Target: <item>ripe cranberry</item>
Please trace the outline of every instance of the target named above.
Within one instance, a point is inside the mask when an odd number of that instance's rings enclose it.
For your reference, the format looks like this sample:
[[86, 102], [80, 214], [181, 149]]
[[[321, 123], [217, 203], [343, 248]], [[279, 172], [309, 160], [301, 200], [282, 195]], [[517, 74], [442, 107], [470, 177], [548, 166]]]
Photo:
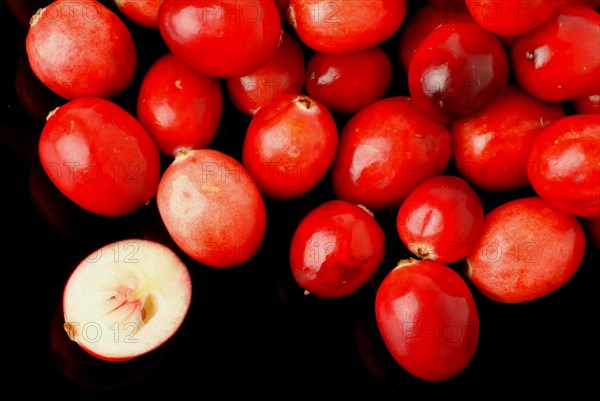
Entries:
[[523, 89], [539, 99], [550, 102], [560, 102], [594, 94], [600, 93], [600, 52], [597, 51], [600, 34], [600, 14], [585, 7], [559, 7], [553, 15], [545, 23], [515, 39], [510, 49], [511, 65], [517, 82]]
[[477, 348], [479, 333], [479, 315], [471, 291], [462, 277], [449, 267], [438, 262], [409, 259], [401, 262], [387, 274], [377, 291], [375, 302], [375, 309], [378, 328], [386, 346], [393, 357], [407, 372], [421, 379], [432, 382], [441, 382], [457, 376], [468, 366]]
[[346, 296], [360, 289], [375, 273], [383, 260], [385, 252], [385, 235], [382, 228], [369, 212], [357, 205], [341, 200], [333, 200], [322, 204], [314, 209], [304, 217], [297, 228], [291, 241], [290, 262], [293, 275], [299, 286], [318, 297], [331, 298]]
[[60, 96], [70, 100], [81, 97], [92, 97], [113, 98], [129, 86], [135, 74], [137, 59], [135, 46], [131, 35], [123, 21], [109, 9], [97, 1], [83, 0], [76, 2], [68, 0], [57, 0], [45, 8], [41, 9], [32, 17], [31, 25], [26, 38], [26, 48], [32, 70], [43, 83]]
[[472, 18], [465, 6], [464, 1], [461, 0], [461, 7], [457, 6], [450, 8], [446, 8], [440, 4], [427, 4], [415, 11], [402, 25], [398, 38], [398, 52], [400, 61], [406, 72], [408, 72], [411, 60], [417, 48], [426, 36], [444, 24], [454, 22], [473, 22]]
[[195, 69], [208, 75], [224, 78], [249, 74], [261, 67], [275, 54], [282, 32], [279, 14], [273, 0], [254, 0], [250, 1], [230, 0], [207, 1], [185, 0], [164, 0], [159, 12], [159, 31], [166, 44], [174, 54]]
[[78, 98], [55, 110], [49, 117], [39, 140], [39, 155], [45, 171], [60, 191], [80, 207], [94, 213], [109, 216], [119, 216], [131, 213], [145, 205], [155, 194], [159, 180], [160, 168], [159, 154], [153, 141], [136, 119], [116, 104], [101, 98]]
[[558, 208], [566, 212], [577, 216], [599, 218], [600, 214], [600, 115], [573, 115], [562, 118], [542, 130], [534, 142], [528, 159], [527, 174], [530, 182], [537, 194]]
[[239, 265], [251, 259], [261, 246], [266, 228], [266, 212], [264, 203], [256, 185], [242, 165], [230, 156], [219, 151], [208, 149], [197, 149], [189, 151], [180, 152], [163, 173], [157, 190], [157, 204], [160, 215], [169, 233], [177, 245], [191, 258], [206, 265], [219, 268], [226, 268]]
[[409, 68], [408, 78], [409, 90], [419, 108], [436, 120], [443, 122], [450, 122], [462, 117], [468, 116], [482, 109], [504, 89], [508, 81], [508, 62], [504, 48], [497, 38], [476, 24], [467, 22], [446, 23], [428, 35], [421, 43], [415, 52]]
[[498, 35], [505, 35], [514, 36], [521, 35], [540, 25], [550, 17], [556, 6], [556, 1], [538, 0], [466, 0], [466, 4], [470, 13], [478, 24], [488, 31]]
[[406, 13], [406, 0], [364, 0], [360, 1], [336, 0], [291, 0], [288, 12], [289, 22], [293, 26], [301, 41], [316, 51], [333, 53], [344, 52], [350, 52], [365, 49], [379, 44], [390, 38], [399, 28], [404, 20]]
[[114, 0], [119, 10], [128, 18], [136, 23], [149, 28], [158, 28], [158, 17], [159, 9], [163, 1], [164, 0]]
[[216, 133], [222, 113], [223, 104], [220, 84], [217, 78], [211, 77], [192, 69], [172, 54], [167, 53], [156, 61], [145, 74], [139, 92], [137, 102], [137, 115], [139, 120], [153, 138], [160, 152], [172, 158], [178, 151], [207, 147], [212, 141]]
[[420, 258], [435, 261], [443, 264], [456, 262], [466, 257], [477, 239], [483, 224], [484, 214], [482, 203], [478, 195], [462, 178], [453, 176], [438, 176], [427, 179], [417, 186], [408, 196], [399, 209], [396, 222], [398, 233], [404, 245], [414, 254]]
[[595, 94], [593, 95], [585, 96], [574, 99], [572, 103], [574, 108], [574, 114], [600, 114], [600, 94]]
[[307, 193], [325, 176], [335, 156], [338, 140], [337, 126], [331, 114], [324, 105], [308, 96], [288, 94], [278, 97], [270, 104], [260, 109], [249, 123], [243, 145], [242, 154], [243, 164], [255, 181], [262, 194], [272, 199], [292, 199]]
[[432, 176], [440, 175], [448, 165], [451, 154], [450, 135], [445, 125], [432, 120], [426, 115], [419, 111], [411, 98], [399, 96], [380, 100], [366, 107], [353, 116], [341, 131], [337, 153], [331, 169], [331, 179], [334, 191], [339, 198], [358, 204], [362, 204], [373, 211], [397, 208], [408, 195], [419, 183]]
[[300, 46], [294, 38], [284, 31], [281, 43], [274, 55], [269, 61], [257, 70], [247, 75], [227, 78], [227, 87], [230, 99], [237, 109], [248, 115], [254, 115], [262, 107], [272, 102], [275, 98], [284, 94], [296, 94], [301, 92], [304, 82], [305, 70], [304, 55]]
[[543, 128], [566, 115], [560, 104], [548, 104], [529, 95], [517, 86], [509, 86], [485, 108], [479, 112], [454, 122], [450, 126], [452, 141], [454, 162], [461, 176], [474, 186], [489, 191], [508, 191], [524, 187], [529, 184], [526, 172], [527, 161], [532, 143]]
[[480, 238], [467, 259], [467, 275], [475, 286], [486, 296], [495, 301], [506, 303], [520, 303], [535, 300], [560, 288], [569, 280], [578, 269], [583, 259], [585, 247], [585, 234], [578, 220], [573, 216], [559, 210], [538, 196], [512, 200], [497, 207], [486, 215]]
[[325, 105], [331, 112], [346, 114], [354, 114], [366, 106], [384, 97], [390, 87], [392, 80], [392, 64], [386, 52], [379, 45], [371, 48], [348, 53], [327, 53], [315, 52], [309, 60], [306, 69], [306, 78], [305, 87], [308, 94]]

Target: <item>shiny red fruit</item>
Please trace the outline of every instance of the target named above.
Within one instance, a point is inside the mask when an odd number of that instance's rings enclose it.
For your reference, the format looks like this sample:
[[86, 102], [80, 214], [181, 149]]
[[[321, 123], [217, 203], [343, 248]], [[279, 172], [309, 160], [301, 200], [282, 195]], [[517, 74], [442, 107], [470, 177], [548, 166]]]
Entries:
[[450, 135], [445, 125], [434, 121], [417, 109], [412, 99], [400, 96], [380, 100], [362, 109], [349, 120], [340, 133], [337, 153], [331, 169], [331, 179], [334, 190], [338, 198], [358, 204], [362, 204], [374, 211], [397, 208], [408, 195], [419, 183], [432, 176], [440, 175], [447, 167], [451, 154]]
[[153, 141], [136, 119], [116, 104], [101, 98], [78, 98], [60, 107], [50, 115], [40, 137], [39, 146], [39, 155], [44, 169], [52, 181], [62, 193], [85, 210], [102, 215], [111, 216], [119, 216], [131, 213], [148, 203], [154, 196], [158, 185], [160, 170], [159, 154]]
[[600, 94], [592, 94], [594, 95], [584, 96], [573, 100], [574, 114], [600, 114]]
[[468, 116], [482, 109], [494, 99], [507, 85], [509, 73], [508, 61], [504, 48], [497, 38], [476, 24], [467, 22], [446, 23], [427, 36], [421, 43], [415, 52], [409, 68], [408, 80], [410, 93], [418, 107], [431, 117], [442, 122], [450, 122], [462, 117]]
[[517, 82], [526, 91], [535, 97], [547, 102], [560, 102], [600, 93], [600, 53], [598, 49], [598, 40], [600, 36], [600, 14], [585, 7], [559, 7], [553, 15], [545, 23], [515, 39], [510, 48], [511, 66]]
[[229, 155], [210, 149], [197, 149], [179, 153], [162, 175], [157, 192], [157, 204], [160, 215], [169, 233], [177, 245], [191, 258], [206, 265], [219, 268], [226, 268], [239, 265], [251, 259], [261, 246], [266, 228], [266, 209], [262, 198], [256, 185], [242, 165]]
[[453, 158], [460, 175], [473, 185], [484, 190], [499, 192], [513, 190], [524, 187], [529, 184], [526, 171], [527, 161], [532, 144], [543, 128], [566, 115], [560, 104], [548, 104], [529, 95], [517, 86], [511, 85], [480, 112], [456, 121], [450, 125], [453, 149]]
[[577, 218], [558, 209], [538, 196], [512, 200], [497, 207], [486, 215], [481, 235], [471, 254], [467, 258], [467, 275], [471, 281], [484, 295], [493, 300], [505, 303], [521, 303], [536, 300], [562, 287], [577, 271], [583, 259], [586, 241], [584, 232]]
[[70, 100], [81, 97], [92, 97], [113, 98], [129, 86], [133, 79], [137, 64], [136, 49], [130, 32], [121, 19], [99, 1], [83, 0], [75, 2], [68, 0], [57, 0], [39, 11], [32, 17], [31, 25], [26, 38], [26, 48], [32, 70], [43, 83], [60, 96]]
[[202, 148], [207, 147], [213, 140], [217, 130], [222, 113], [223, 103], [219, 79], [204, 74], [194, 70], [184, 63], [171, 53], [167, 53], [156, 61], [145, 74], [139, 92], [137, 102], [137, 116], [139, 120], [153, 138], [160, 152], [165, 155], [172, 157], [179, 151]]
[[136, 23], [149, 28], [158, 28], [158, 17], [159, 9], [163, 1], [164, 0], [114, 0], [119, 10], [128, 18]]
[[404, 245], [417, 257], [442, 263], [454, 263], [466, 257], [478, 238], [483, 224], [484, 214], [483, 207], [478, 194], [460, 177], [444, 175], [430, 178], [420, 184], [413, 190], [402, 204], [398, 212], [396, 222], [398, 233]]
[[532, 146], [527, 165], [527, 174], [530, 182], [537, 194], [558, 208], [568, 213], [578, 216], [596, 218], [600, 217], [600, 115], [595, 114], [587, 115], [571, 115], [560, 119], [544, 129], [538, 136]]
[[348, 295], [363, 287], [378, 269], [385, 255], [385, 233], [370, 212], [357, 205], [342, 200], [332, 200], [318, 206], [304, 217], [297, 228], [291, 241], [290, 262], [293, 275], [298, 285], [306, 291], [323, 298], [335, 298]]
[[406, 0], [291, 0], [288, 12], [289, 23], [293, 26], [301, 41], [316, 51], [333, 53], [357, 51], [378, 45], [391, 37], [399, 28], [403, 22], [406, 15]]
[[290, 95], [281, 96], [259, 110], [249, 123], [243, 145], [242, 154], [243, 164], [253, 178], [264, 196], [275, 199], [292, 199], [307, 193], [324, 177], [333, 161], [336, 151], [338, 140], [337, 126], [331, 114], [323, 104], [305, 95]]
[[471, 291], [462, 277], [448, 266], [436, 262], [411, 259], [401, 261], [398, 266], [389, 272], [377, 290], [375, 302], [375, 309], [378, 328], [387, 348], [395, 360], [409, 373], [423, 380], [437, 382], [448, 380], [463, 372], [470, 363], [477, 349], [479, 334], [479, 316]]
[[325, 105], [331, 111], [335, 113], [354, 114], [366, 106], [384, 97], [390, 87], [392, 80], [392, 64], [386, 52], [378, 46], [362, 50], [346, 53], [327, 53], [315, 52], [310, 58], [306, 67], [306, 78], [305, 87], [308, 94]]
[[525, 33], [540, 25], [550, 17], [556, 6], [556, 1], [540, 0], [466, 0], [466, 4], [470, 13], [478, 24], [488, 31], [498, 35], [502, 35], [517, 36]]
[[257, 70], [247, 75], [227, 78], [227, 86], [229, 97], [237, 109], [248, 115], [253, 115], [262, 107], [272, 102], [275, 98], [285, 94], [296, 94], [301, 92], [304, 83], [305, 75], [304, 55], [301, 47], [293, 37], [284, 31], [281, 43], [274, 55], [269, 61]]
[[224, 78], [249, 74], [255, 71], [267, 62], [275, 53], [282, 34], [281, 22], [275, 3], [271, 0], [254, 0], [250, 1], [232, 0], [204, 1], [188, 0], [164, 0], [159, 12], [159, 31], [169, 49], [178, 57], [195, 69], [208, 75]]

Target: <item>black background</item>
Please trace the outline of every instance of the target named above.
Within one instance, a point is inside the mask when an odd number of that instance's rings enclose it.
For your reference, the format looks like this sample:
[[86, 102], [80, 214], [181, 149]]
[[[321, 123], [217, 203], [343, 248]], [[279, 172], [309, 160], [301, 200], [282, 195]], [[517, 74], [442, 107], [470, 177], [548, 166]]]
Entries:
[[[121, 238], [150, 237], [172, 245], [161, 223], [154, 203], [131, 215], [120, 218], [105, 218], [82, 211], [55, 190], [39, 166], [36, 146], [46, 112], [65, 102], [49, 93], [29, 72], [23, 58], [26, 30], [4, 1], [0, 6], [3, 49], [0, 115], [0, 173], [3, 238], [2, 243], [3, 298], [4, 366], [9, 372], [8, 387], [16, 386], [22, 394], [33, 392], [71, 397], [126, 399], [153, 395], [163, 391], [201, 396], [210, 394], [241, 395], [367, 396], [371, 399], [435, 395], [484, 396], [499, 392], [572, 393], [594, 388], [593, 378], [597, 377], [597, 320], [598, 250], [588, 245], [584, 262], [573, 278], [564, 287], [538, 300], [524, 304], [506, 305], [492, 302], [473, 290], [481, 321], [479, 344], [473, 360], [460, 376], [437, 385], [416, 379], [402, 370], [388, 354], [377, 331], [373, 309], [374, 297], [378, 284], [400, 259], [410, 256], [397, 237], [394, 212], [379, 213], [375, 216], [386, 231], [388, 253], [376, 276], [363, 289], [342, 299], [327, 300], [304, 295], [289, 273], [288, 243], [298, 222], [310, 209], [334, 197], [327, 177], [310, 193], [293, 201], [275, 202], [267, 200], [268, 224], [265, 241], [256, 257], [246, 264], [225, 270], [213, 269], [194, 262], [178, 251], [188, 266], [193, 280], [193, 303], [184, 324], [168, 344], [148, 356], [126, 363], [107, 363], [93, 359], [68, 340], [60, 325], [61, 292], [73, 268], [96, 248]], [[127, 21], [138, 49], [138, 72], [133, 84], [114, 101], [133, 113], [139, 83], [149, 65], [167, 50], [157, 31], [143, 28]], [[240, 113], [225, 99], [224, 117], [212, 147], [239, 158], [245, 127], [250, 119]], [[407, 95], [402, 71], [395, 57], [395, 35], [383, 45], [390, 52], [396, 73], [390, 95]], [[519, 191], [495, 195], [479, 192], [487, 210], [507, 200], [534, 194], [529, 187]], [[36, 1], [20, 2], [26, 13]], [[336, 116], [340, 129], [346, 120], [343, 116]], [[540, 238], [541, 247], [553, 247]], [[103, 2], [115, 10], [112, 0]], [[163, 169], [170, 160], [163, 158]], [[461, 271], [461, 264], [451, 266]]]

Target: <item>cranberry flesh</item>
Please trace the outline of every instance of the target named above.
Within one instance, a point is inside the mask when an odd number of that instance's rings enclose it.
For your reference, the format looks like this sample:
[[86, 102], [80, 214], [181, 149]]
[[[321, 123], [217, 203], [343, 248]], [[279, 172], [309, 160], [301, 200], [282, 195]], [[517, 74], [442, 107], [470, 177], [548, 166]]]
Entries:
[[399, 236], [406, 247], [414, 254], [420, 258], [435, 261], [443, 264], [456, 262], [466, 257], [479, 236], [484, 218], [483, 206], [477, 193], [460, 177], [444, 175], [430, 178], [418, 185], [409, 195], [400, 207], [397, 216], [397, 228]]
[[264, 196], [274, 199], [292, 199], [307, 193], [324, 177], [333, 161], [336, 151], [338, 140], [337, 126], [331, 114], [325, 106], [306, 95], [297, 95], [289, 94], [280, 97], [258, 111], [249, 123], [243, 145], [242, 155], [243, 164], [253, 178]]
[[378, 328], [386, 346], [393, 358], [409, 373], [423, 380], [434, 382], [441, 382], [452, 378], [463, 372], [473, 358], [478, 345], [479, 329], [479, 315], [471, 292], [464, 279], [457, 273], [447, 266], [438, 262], [409, 259], [400, 262], [397, 267], [389, 272], [377, 290], [375, 302], [375, 309]]
[[26, 48], [31, 68], [39, 80], [60, 96], [70, 100], [81, 97], [98, 97], [110, 99], [121, 93], [133, 80], [137, 63], [136, 49], [131, 34], [122, 20], [109, 9], [98, 1], [84, 0], [76, 2], [68, 0], [57, 0], [39, 11], [32, 17], [31, 25], [26, 38]]
[[568, 213], [578, 216], [596, 218], [600, 217], [600, 115], [595, 114], [587, 115], [572, 115], [562, 118], [545, 128], [537, 137], [532, 145], [527, 164], [527, 174], [533, 188], [537, 194], [558, 208]]
[[164, 0], [159, 12], [158, 28], [165, 43], [174, 54], [195, 69], [208, 75], [221, 78], [245, 75], [253, 72], [263, 65], [274, 55], [282, 34], [280, 17], [273, 0], [255, 0], [251, 1], [229, 0], [207, 1], [185, 0]]
[[584, 232], [576, 217], [561, 211], [538, 196], [512, 200], [497, 207], [486, 215], [480, 238], [467, 259], [467, 275], [471, 281], [484, 295], [493, 300], [504, 303], [521, 303], [536, 300], [562, 287], [577, 271], [583, 259], [586, 241]]
[[442, 122], [450, 122], [462, 117], [468, 116], [482, 109], [498, 95], [507, 85], [509, 72], [508, 60], [504, 48], [497, 38], [476, 24], [467, 22], [446, 23], [428, 35], [421, 43], [414, 54], [409, 68], [408, 79], [410, 93], [418, 107], [431, 117]]
[[137, 115], [139, 120], [153, 138], [162, 154], [172, 157], [180, 150], [187, 150], [207, 147], [213, 140], [217, 130], [222, 113], [223, 103], [220, 84], [217, 78], [211, 77], [194, 70], [184, 63], [171, 53], [167, 53], [156, 61], [145, 74], [139, 92], [137, 102]]
[[548, 104], [529, 95], [517, 86], [511, 85], [489, 104], [486, 108], [475, 114], [456, 121], [450, 125], [453, 149], [453, 158], [460, 175], [473, 185], [484, 190], [497, 192], [513, 190], [524, 187], [529, 184], [526, 171], [527, 161], [532, 144], [543, 128], [566, 115], [560, 104]]
[[300, 287], [316, 296], [326, 298], [335, 298], [348, 295], [360, 289], [374, 275], [383, 259], [385, 252], [385, 234], [373, 216], [363, 208], [352, 203], [340, 200], [332, 200], [318, 206], [302, 219], [294, 234], [291, 242], [290, 261], [293, 276]]
[[353, 116], [344, 127], [341, 132], [336, 156], [331, 168], [331, 181], [337, 197], [357, 204], [361, 204], [374, 211], [397, 208], [413, 189], [421, 182], [430, 177], [439, 175], [447, 168], [451, 155], [450, 135], [445, 125], [432, 120], [418, 109], [411, 98], [399, 96], [380, 100], [366, 107]]
[[511, 67], [517, 82], [526, 91], [538, 99], [550, 102], [560, 102], [600, 93], [600, 52], [598, 52], [598, 40], [600, 36], [600, 14], [585, 7], [559, 7], [545, 23], [515, 39], [510, 48]]
[[42, 132], [39, 142], [39, 155], [44, 169], [58, 189], [81, 208], [97, 214], [109, 216], [122, 216], [133, 212], [145, 205], [154, 197], [159, 180], [160, 168], [159, 153], [152, 139], [136, 119], [119, 106], [106, 99], [98, 98], [78, 98], [67, 103], [50, 114]]
[[392, 80], [392, 64], [386, 52], [379, 45], [371, 48], [348, 53], [327, 53], [315, 52], [309, 60], [306, 69], [306, 80], [305, 87], [308, 94], [325, 105], [331, 111], [335, 113], [354, 114], [366, 106], [384, 97], [390, 87]]

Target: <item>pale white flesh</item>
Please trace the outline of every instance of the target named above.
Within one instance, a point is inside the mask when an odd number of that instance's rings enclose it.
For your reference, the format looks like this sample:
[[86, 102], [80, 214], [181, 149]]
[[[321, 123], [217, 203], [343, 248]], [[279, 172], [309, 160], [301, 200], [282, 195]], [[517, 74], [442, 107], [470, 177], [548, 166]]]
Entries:
[[63, 297], [63, 308], [66, 331], [70, 337], [90, 353], [103, 359], [114, 360], [131, 359], [157, 348], [173, 336], [184, 320], [191, 302], [191, 281], [187, 267], [170, 248], [152, 241], [136, 239], [115, 242], [102, 247], [81, 262], [73, 272], [65, 287]]

